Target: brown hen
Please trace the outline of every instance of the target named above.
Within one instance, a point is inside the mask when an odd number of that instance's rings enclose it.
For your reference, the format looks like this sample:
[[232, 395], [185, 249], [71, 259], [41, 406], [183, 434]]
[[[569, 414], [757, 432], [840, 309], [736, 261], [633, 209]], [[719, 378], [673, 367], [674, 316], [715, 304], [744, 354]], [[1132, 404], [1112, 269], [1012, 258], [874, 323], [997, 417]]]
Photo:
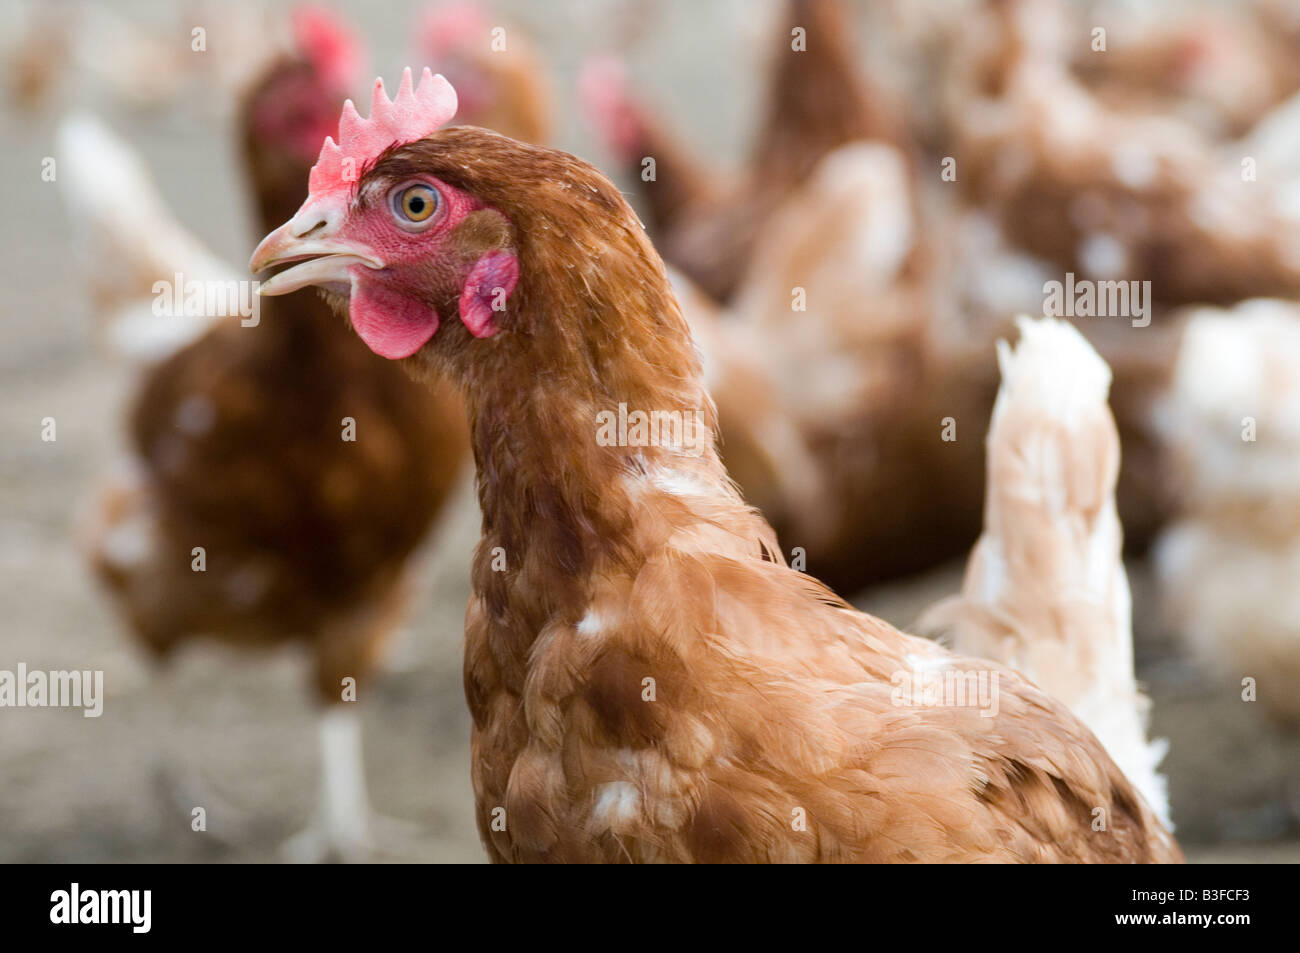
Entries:
[[[468, 127], [437, 130], [455, 112], [455, 93], [427, 72], [414, 93], [408, 73], [394, 107], [377, 91], [369, 121], [352, 121], [339, 146], [326, 144], [308, 201], [253, 254], [254, 270], [331, 249], [276, 276], [266, 294], [351, 278], [351, 297], [329, 292], [372, 348], [427, 374], [445, 374], [461, 388], [468, 409], [484, 520], [467, 617], [465, 685], [474, 724], [472, 772], [481, 836], [496, 861], [1175, 861], [1179, 850], [1089, 731], [1061, 705], [1001, 666], [956, 656], [855, 610], [816, 580], [785, 565], [770, 527], [740, 497], [713, 449], [714, 413], [690, 336], [657, 254], [619, 191], [594, 168], [566, 154]], [[700, 440], [601, 439], [601, 419], [621, 406], [697, 419]], [[366, 156], [367, 172], [353, 184], [338, 174], [341, 155]]]
[[[93, 565], [120, 603], [138, 637], [160, 659], [196, 636], [250, 648], [301, 642], [313, 656], [315, 696], [327, 708], [322, 724], [323, 794], [320, 838], [297, 842], [313, 855], [355, 856], [369, 845], [358, 721], [347, 701], [367, 695], [377, 655], [408, 612], [410, 563], [462, 470], [468, 443], [459, 403], [448, 388], [430, 395], [397, 367], [371, 354], [315, 294], [264, 301], [256, 326], [244, 326], [238, 318], [221, 319], [208, 333], [147, 372], [129, 409], [130, 469], [102, 495], [90, 546]], [[260, 219], [269, 225], [292, 211], [305, 193], [312, 155], [335, 125], [341, 91], [316, 62], [288, 61], [272, 66], [251, 92], [241, 114], [243, 146]]]
[[[589, 109], [614, 150], [642, 186], [650, 225], [663, 256], [718, 302], [728, 302], [742, 279], [758, 237], [776, 207], [773, 199], [804, 183], [825, 155], [847, 143], [868, 138], [902, 145], [905, 134], [880, 93], [860, 76], [848, 14], [839, 0], [791, 0], [771, 41], [772, 67], [764, 116], [747, 169], [731, 182], [706, 169], [662, 123], [634, 101], [622, 76], [605, 64], [583, 77]], [[656, 160], [655, 179], [646, 182], [641, 170], [645, 156]]]

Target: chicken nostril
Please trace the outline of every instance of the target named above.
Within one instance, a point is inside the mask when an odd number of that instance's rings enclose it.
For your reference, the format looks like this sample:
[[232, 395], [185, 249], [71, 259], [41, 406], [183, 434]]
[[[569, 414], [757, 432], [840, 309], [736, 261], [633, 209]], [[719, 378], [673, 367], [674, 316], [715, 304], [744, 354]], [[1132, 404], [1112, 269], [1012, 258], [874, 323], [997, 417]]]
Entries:
[[306, 238], [323, 228], [327, 225], [327, 219], [322, 219], [305, 231], [297, 232], [295, 235], [296, 238]]

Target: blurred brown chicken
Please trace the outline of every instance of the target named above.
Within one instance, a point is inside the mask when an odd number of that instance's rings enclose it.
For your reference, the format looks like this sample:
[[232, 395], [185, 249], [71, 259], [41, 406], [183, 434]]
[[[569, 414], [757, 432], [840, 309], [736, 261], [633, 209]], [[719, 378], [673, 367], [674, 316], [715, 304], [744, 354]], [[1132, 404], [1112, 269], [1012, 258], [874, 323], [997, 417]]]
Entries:
[[[992, 347], [1017, 312], [1043, 313], [1045, 281], [1059, 275], [1034, 246], [1019, 247], [995, 194], [988, 210], [963, 207], [957, 193], [966, 166], [951, 185], [917, 165], [911, 147], [888, 151], [898, 132], [867, 107], [879, 100], [854, 81], [841, 23], [830, 57], [790, 53], [763, 120], [765, 149], [755, 164], [767, 162], [784, 192], [757, 190], [764, 208], [729, 266], [740, 270], [728, 308], [719, 316], [695, 294], [684, 296], [684, 312], [703, 345], [710, 382], [719, 403], [724, 454], [733, 475], [776, 527], [788, 552], [801, 548], [817, 572], [847, 590], [928, 566], [968, 548], [978, 530], [984, 472], [983, 447], [970, 436], [982, 432], [998, 387]], [[1153, 409], [1168, 382], [1178, 331], [1168, 320], [1136, 331], [1113, 322], [1081, 322], [1081, 328], [1114, 369], [1113, 405], [1126, 452], [1118, 493], [1130, 545], [1141, 550], [1177, 502], [1163, 482], [1162, 448], [1154, 428]], [[588, 71], [588, 105], [598, 111], [614, 144], [635, 157], [654, 125], [612, 77]], [[716, 188], [692, 163], [673, 160], [647, 188], [653, 214], [680, 222], [685, 181]], [[1053, 224], [1053, 243], [1070, 230], [1069, 209], [1055, 209], [1068, 220]], [[834, 148], [855, 129], [878, 138]], [[814, 135], [804, 127], [813, 99], [819, 103]], [[826, 117], [827, 103], [838, 103], [842, 122]], [[813, 5], [814, 13], [834, 15], [836, 7]], [[671, 139], [655, 158], [673, 157]], [[687, 277], [698, 272], [679, 261]]]
[[1053, 0], [991, 0], [955, 31], [943, 93], [949, 120], [948, 154], [956, 160], [958, 180], [971, 200], [995, 211], [1011, 240], [1062, 269], [1090, 279], [1150, 281], [1152, 299], [1166, 306], [1192, 302], [1232, 302], [1251, 295], [1300, 294], [1300, 240], [1276, 206], [1276, 192], [1245, 174], [1242, 155], [1223, 154], [1191, 124], [1174, 116], [1111, 110], [1094, 96], [1069, 70], [1069, 51], [1088, 39]]
[[[789, 559], [804, 554], [809, 571], [849, 592], [888, 577], [924, 568], [967, 549], [978, 533], [983, 454], [977, 436], [997, 388], [991, 340], [969, 346], [946, 335], [936, 320], [930, 291], [934, 264], [919, 234], [911, 172], [904, 155], [887, 145], [863, 142], [842, 147], [826, 157], [805, 184], [775, 206], [768, 228], [761, 233], [732, 309], [705, 340], [706, 371], [719, 403], [723, 456], [741, 488], [775, 526]], [[756, 416], [763, 404], [734, 397], [735, 375], [712, 374], [711, 363], [725, 369], [746, 354], [768, 393], [768, 421]], [[782, 436], [764, 458], [733, 452], [732, 432], [739, 427], [757, 435]], [[725, 362], [710, 362], [709, 337], [720, 340]], [[699, 337], [696, 309], [688, 297], [683, 310]], [[776, 420], [798, 437], [784, 438]]]
[[[969, 548], [978, 530], [983, 452], [975, 439], [944, 439], [945, 419], [979, 428], [996, 392], [991, 333], [966, 347], [935, 326], [931, 286], [936, 274], [930, 247], [919, 239], [917, 193], [909, 148], [896, 145], [905, 136], [856, 73], [845, 13], [836, 2], [792, 3], [779, 36], [778, 64], [748, 181], [731, 194], [689, 161], [678, 162], [675, 141], [659, 137], [651, 117], [631, 101], [608, 65], [597, 64], [584, 78], [588, 103], [624, 156], [655, 155], [659, 177], [645, 188], [653, 220], [678, 237], [665, 236], [664, 253], [685, 275], [675, 279], [685, 315], [703, 352], [706, 377], [719, 405], [723, 454], [733, 477], [776, 528], [788, 554], [837, 587], [849, 590], [927, 566]], [[682, 254], [682, 236], [717, 228], [719, 253]], [[806, 28], [807, 51], [791, 50], [791, 29]], [[721, 313], [706, 300], [718, 294], [732, 299]]]
[[1300, 20], [1271, 0], [1226, 6], [1193, 0], [1160, 8], [1126, 10], [1122, 28], [1107, 31], [1105, 50], [1093, 50], [1091, 42], [1076, 44], [1073, 64], [1078, 77], [1109, 110], [1171, 114], [1191, 123], [1212, 139], [1229, 139], [1246, 133], [1276, 104], [1300, 88], [1300, 67], [1294, 54]]
[[[259, 321], [247, 327], [236, 317], [219, 319], [208, 333], [148, 371], [128, 412], [131, 464], [101, 498], [89, 543], [93, 567], [118, 600], [140, 640], [160, 659], [194, 636], [249, 647], [301, 642], [314, 656], [316, 697], [323, 704], [321, 829], [296, 843], [307, 856], [356, 856], [371, 843], [358, 727], [352, 699], [366, 697], [377, 655], [407, 612], [411, 560], [462, 470], [468, 441], [457, 400], [445, 389], [430, 395], [395, 365], [375, 357], [314, 294], [262, 301]], [[282, 220], [305, 196], [309, 171], [325, 135], [334, 134], [343, 90], [338, 58], [348, 50], [341, 38], [320, 35], [338, 27], [314, 14], [299, 22], [308, 58], [277, 63], [256, 84], [240, 112], [240, 131], [259, 220], [267, 225]]]
[[[753, 246], [781, 197], [807, 180], [821, 159], [840, 145], [869, 138], [899, 144], [905, 140], [902, 130], [883, 96], [859, 75], [849, 19], [839, 0], [791, 0], [772, 41], [772, 64], [767, 103], [748, 167], [730, 180], [700, 163], [679, 139], [637, 102], [620, 70], [609, 61], [598, 62], [584, 75], [583, 89], [588, 111], [614, 153], [643, 187], [651, 231], [663, 256], [718, 302], [730, 301], [752, 255]], [[655, 159], [655, 178], [647, 182], [641, 173], [645, 157]]]
[[529, 142], [546, 143], [551, 136], [550, 91], [541, 62], [523, 30], [496, 22], [487, 5], [463, 0], [455, 0], [427, 10], [416, 32], [419, 56], [455, 84], [460, 98], [459, 123], [484, 127]]

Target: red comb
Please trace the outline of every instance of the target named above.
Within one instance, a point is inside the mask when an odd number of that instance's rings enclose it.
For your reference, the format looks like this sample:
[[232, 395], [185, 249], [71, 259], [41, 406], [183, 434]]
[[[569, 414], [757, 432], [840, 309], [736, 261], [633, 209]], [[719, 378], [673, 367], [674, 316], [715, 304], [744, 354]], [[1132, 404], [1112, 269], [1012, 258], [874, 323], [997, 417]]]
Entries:
[[346, 22], [332, 11], [315, 6], [303, 5], [292, 10], [291, 23], [296, 47], [301, 55], [310, 62], [327, 82], [340, 91], [349, 89], [360, 80], [362, 65], [362, 53], [360, 41]]
[[359, 169], [392, 145], [413, 142], [428, 136], [453, 118], [457, 109], [457, 94], [445, 78], [425, 68], [418, 87], [413, 90], [411, 69], [404, 70], [396, 99], [389, 101], [381, 77], [375, 81], [369, 118], [363, 119], [357, 112], [351, 100], [345, 102], [339, 124], [339, 143], [327, 137], [309, 179], [309, 190], [312, 195], [352, 188]]

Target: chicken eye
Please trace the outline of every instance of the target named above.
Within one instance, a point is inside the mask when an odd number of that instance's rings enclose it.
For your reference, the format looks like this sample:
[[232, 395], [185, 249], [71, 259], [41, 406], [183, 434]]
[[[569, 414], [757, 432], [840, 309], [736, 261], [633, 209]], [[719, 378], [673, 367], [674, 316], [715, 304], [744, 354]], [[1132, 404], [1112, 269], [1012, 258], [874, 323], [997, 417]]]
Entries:
[[396, 192], [393, 201], [394, 212], [400, 221], [410, 224], [420, 224], [428, 221], [436, 210], [439, 199], [437, 191], [429, 186], [421, 184], [407, 187]]

